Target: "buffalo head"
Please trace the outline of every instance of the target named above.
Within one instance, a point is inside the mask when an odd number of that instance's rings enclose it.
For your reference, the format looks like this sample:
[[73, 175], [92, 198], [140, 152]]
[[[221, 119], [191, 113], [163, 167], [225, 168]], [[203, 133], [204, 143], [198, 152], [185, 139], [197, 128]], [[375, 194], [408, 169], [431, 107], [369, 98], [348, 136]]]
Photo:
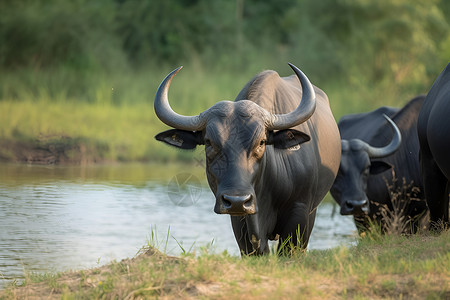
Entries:
[[302, 98], [298, 107], [294, 110], [286, 114], [273, 114], [251, 100], [223, 101], [217, 103], [205, 111], [195, 116], [183, 116], [173, 111], [169, 104], [168, 92], [171, 81], [181, 67], [171, 72], [162, 82], [157, 91], [154, 105], [156, 114], [160, 120], [171, 127], [176, 128], [158, 134], [155, 139], [182, 149], [193, 149], [198, 145], [204, 145], [206, 157], [206, 172], [210, 187], [216, 197], [215, 212], [219, 214], [228, 214], [236, 216], [252, 215], [258, 213], [258, 201], [254, 186], [261, 178], [260, 174], [264, 171], [265, 154], [269, 146], [285, 149], [295, 147], [310, 140], [309, 135], [291, 128], [308, 120], [314, 112], [316, 106], [314, 89], [306, 76], [296, 67], [290, 64], [301, 83], [302, 89]]
[[372, 146], [365, 142], [359, 139], [341, 140], [341, 146], [342, 150], [339, 170], [330, 192], [335, 200], [340, 203], [342, 215], [362, 215], [369, 212], [369, 201], [366, 194], [367, 183], [370, 175], [378, 174], [392, 168], [390, 164], [381, 160], [374, 160], [372, 159], [382, 158], [391, 155], [400, 147], [401, 141], [401, 134], [398, 128], [390, 118], [385, 115], [384, 116], [391, 126], [395, 133], [393, 138], [387, 146], [379, 148]]

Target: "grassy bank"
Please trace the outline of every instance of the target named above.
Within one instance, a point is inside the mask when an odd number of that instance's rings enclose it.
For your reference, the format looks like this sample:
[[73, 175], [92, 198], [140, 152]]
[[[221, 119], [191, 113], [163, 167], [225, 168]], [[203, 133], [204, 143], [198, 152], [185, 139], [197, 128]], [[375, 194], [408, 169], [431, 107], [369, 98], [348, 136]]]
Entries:
[[402, 236], [381, 236], [377, 234], [370, 234], [361, 239], [357, 245], [349, 248], [341, 247], [328, 250], [315, 250], [304, 253], [296, 253], [291, 257], [279, 257], [275, 256], [239, 258], [226, 254], [209, 254], [207, 248], [196, 255], [189, 253], [180, 257], [167, 256], [154, 248], [144, 248], [141, 254], [132, 259], [127, 259], [94, 269], [55, 274], [30, 275], [23, 286], [10, 286], [0, 294], [0, 299], [141, 299], [145, 298], [190, 299], [348, 299], [448, 299], [450, 295], [450, 232], [447, 231], [438, 236], [422, 234], [408, 237]]
[[400, 106], [419, 93], [426, 93], [436, 77], [448, 62], [450, 51], [450, 7], [447, 1], [434, 0], [364, 1], [337, 2], [332, 0], [316, 1], [265, 1], [247, 0], [187, 1], [173, 0], [144, 2], [108, 0], [81, 0], [73, 2], [15, 0], [0, 3], [0, 141], [0, 160], [44, 163], [71, 163], [109, 161], [139, 161], [189, 159], [189, 154], [181, 154], [156, 144], [152, 136], [164, 127], [153, 115], [152, 103], [157, 86], [170, 71], [182, 64], [186, 67], [176, 78], [170, 92], [171, 102], [175, 110], [183, 114], [197, 114], [216, 102], [225, 99], [233, 99], [250, 78], [264, 69], [275, 69], [283, 76], [293, 74], [286, 62], [293, 62], [308, 75], [312, 82], [323, 89], [329, 96], [336, 119], [346, 114], [370, 110], [383, 105]]
[[[137, 72], [123, 73], [121, 78], [117, 75], [98, 75], [89, 88], [78, 98], [70, 97], [63, 92], [67, 89], [53, 86], [53, 81], [64, 74], [46, 74], [42, 72], [34, 74], [36, 82], [28, 84], [23, 80], [23, 74], [11, 74], [4, 86], [12, 85], [21, 93], [13, 95], [6, 92], [0, 102], [0, 159], [7, 161], [22, 161], [42, 163], [70, 163], [112, 161], [147, 161], [190, 160], [198, 154], [174, 150], [155, 141], [154, 135], [167, 128], [154, 114], [153, 101], [156, 89], [161, 80], [172, 69], [168, 68], [164, 69], [150, 69], [145, 72]], [[197, 114], [221, 99], [233, 100], [239, 91], [252, 76], [263, 70], [254, 67], [242, 73], [215, 72], [211, 73], [193, 65], [183, 69], [175, 79], [170, 91], [171, 104], [175, 110], [183, 114]], [[325, 90], [330, 99], [330, 104], [337, 120], [345, 114], [367, 111], [383, 105], [401, 106], [418, 93], [427, 91], [419, 88], [404, 90], [383, 82], [374, 86], [356, 79], [353, 83], [321, 85], [320, 82], [313, 82]], [[292, 71], [286, 65], [275, 68], [283, 76], [291, 75]]]
[[[0, 101], [0, 158], [7, 161], [22, 161], [47, 163], [51, 156], [56, 156], [56, 162], [145, 161], [187, 159], [191, 155], [163, 147], [153, 139], [154, 135], [166, 128], [155, 116], [153, 108], [153, 100], [158, 84], [171, 69], [169, 68], [163, 70], [153, 69], [143, 73], [137, 72], [121, 73], [122, 77], [115, 75], [99, 74], [92, 76], [93, 80], [77, 98], [66, 94], [68, 87], [56, 87], [53, 82], [65, 74], [60, 74], [61, 70], [53, 74], [40, 71], [33, 75], [32, 83], [25, 81], [23, 73], [15, 73], [6, 78], [5, 86], [14, 86], [15, 91], [19, 90], [20, 94], [6, 93]], [[173, 108], [186, 114], [196, 114], [207, 108], [214, 102], [225, 99], [233, 99], [239, 90], [251, 76], [244, 78], [227, 74], [216, 74], [213, 79], [205, 72], [194, 67], [176, 78], [176, 82], [170, 92]], [[36, 150], [48, 150], [40, 155], [45, 157], [40, 159]], [[52, 153], [51, 149], [60, 149], [59, 153]], [[72, 75], [68, 75], [69, 83]]]

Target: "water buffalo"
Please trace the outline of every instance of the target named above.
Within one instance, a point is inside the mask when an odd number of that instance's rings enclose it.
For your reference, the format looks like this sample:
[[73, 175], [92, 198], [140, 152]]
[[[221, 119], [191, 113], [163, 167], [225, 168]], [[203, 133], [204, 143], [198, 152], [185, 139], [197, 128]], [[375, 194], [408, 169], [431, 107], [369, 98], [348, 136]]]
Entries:
[[168, 99], [169, 84], [179, 68], [170, 73], [163, 81], [158, 89], [155, 99], [155, 111], [159, 119], [168, 125], [175, 128], [158, 134], [155, 139], [182, 149], [192, 149], [199, 145], [205, 144], [207, 181], [216, 198], [214, 211], [219, 214], [229, 214], [237, 243], [242, 254], [264, 254], [269, 252], [268, 240], [279, 238], [281, 243], [292, 237], [291, 246], [306, 247], [314, 224], [317, 207], [332, 185], [339, 166], [340, 154], [340, 135], [325, 93], [311, 84], [307, 77], [295, 66], [290, 65], [296, 74], [289, 77], [281, 77], [274, 71], [265, 71], [257, 75], [247, 83], [237, 96], [234, 102], [222, 101], [196, 116], [187, 116], [179, 115], [171, 109]]
[[340, 205], [342, 215], [353, 215], [357, 228], [361, 231], [367, 230], [370, 222], [374, 222], [384, 229], [393, 225], [388, 222], [402, 221], [396, 229], [402, 231], [415, 232], [426, 216], [427, 208], [424, 198], [418, 158], [419, 146], [417, 134], [417, 117], [426, 96], [418, 96], [411, 100], [402, 108], [382, 107], [370, 112], [345, 116], [341, 118], [338, 124], [342, 140], [342, 149], [341, 162], [337, 177], [330, 191], [332, 196]]
[[431, 228], [439, 230], [449, 226], [449, 192], [450, 170], [450, 65], [449, 63], [436, 80], [427, 95], [418, 118], [418, 132], [420, 148], [420, 163], [426, 200], [430, 211]]

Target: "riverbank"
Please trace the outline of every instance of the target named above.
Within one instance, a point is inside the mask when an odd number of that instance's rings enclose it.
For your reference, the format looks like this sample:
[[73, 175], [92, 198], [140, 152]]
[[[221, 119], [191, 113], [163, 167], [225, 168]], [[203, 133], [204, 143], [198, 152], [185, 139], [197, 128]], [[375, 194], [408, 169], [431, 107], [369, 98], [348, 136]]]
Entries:
[[[205, 156], [196, 151], [182, 151], [157, 142], [153, 137], [158, 133], [169, 128], [154, 115], [153, 100], [157, 86], [171, 68], [153, 69], [143, 73], [124, 74], [121, 78], [101, 76], [79, 97], [69, 96], [64, 85], [54, 91], [49, 86], [52, 80], [39, 82], [40, 78], [56, 78], [58, 74], [41, 72], [28, 74], [39, 81], [32, 87], [25, 85], [18, 74], [8, 74], [8, 80], [12, 81], [10, 88], [18, 92], [6, 97], [0, 98], [0, 161], [9, 162], [23, 162], [37, 164], [80, 164], [106, 162], [199, 161]], [[170, 91], [171, 104], [176, 111], [182, 114], [193, 115], [200, 113], [218, 101], [225, 99], [232, 100], [249, 79], [260, 70], [247, 70], [248, 74], [220, 73], [212, 75], [204, 70], [186, 67], [177, 77]], [[401, 106], [417, 94], [412, 90], [403, 91], [381, 85], [375, 87], [358, 84], [344, 90], [340, 81], [320, 87], [327, 93], [336, 121], [346, 114], [368, 111], [382, 105]], [[292, 71], [285, 66], [285, 70], [280, 66], [280, 75], [290, 75]]]
[[21, 140], [7, 139], [0, 139], [0, 161], [7, 162], [37, 164], [43, 164], [47, 165], [52, 164], [80, 164], [102, 162], [102, 158], [98, 156], [96, 149], [91, 149], [90, 147], [86, 147], [86, 143], [79, 139], [74, 139], [69, 137], [62, 136], [58, 137], [53, 137], [51, 140], [47, 141], [38, 138]]
[[188, 154], [162, 145], [154, 140], [154, 135], [165, 128], [161, 122], [157, 122], [150, 104], [138, 104], [131, 106], [123, 106], [69, 102], [49, 102], [45, 100], [7, 101], [0, 101], [0, 161], [7, 162], [22, 162], [34, 164], [76, 164], [137, 161], [142, 162], [178, 160], [183, 160]]
[[211, 255], [205, 247], [201, 253], [187, 253], [179, 257], [168, 256], [151, 247], [144, 248], [138, 256], [93, 269], [52, 274], [29, 275], [22, 286], [10, 286], [0, 293], [0, 299], [140, 299], [144, 298], [185, 299], [205, 298], [210, 299], [342, 299], [448, 299], [450, 295], [450, 230], [438, 235], [421, 234], [412, 236], [381, 236], [377, 234], [370, 234], [361, 239], [355, 247], [339, 247], [327, 250], [314, 250], [303, 253], [295, 253], [291, 258], [274, 256], [241, 258], [224, 253]]

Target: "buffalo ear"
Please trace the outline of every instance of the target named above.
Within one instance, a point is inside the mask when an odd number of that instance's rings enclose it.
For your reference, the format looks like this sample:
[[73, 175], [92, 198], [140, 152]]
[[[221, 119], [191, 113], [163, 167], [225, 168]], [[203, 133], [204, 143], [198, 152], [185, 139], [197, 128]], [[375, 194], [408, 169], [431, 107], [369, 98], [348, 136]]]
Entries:
[[269, 137], [267, 143], [269, 145], [274, 145], [275, 148], [282, 149], [287, 149], [295, 147], [298, 149], [299, 145], [308, 141], [311, 139], [309, 135], [299, 131], [292, 129], [285, 129], [287, 130], [282, 130], [275, 132], [270, 132]]
[[172, 129], [160, 133], [155, 136], [155, 140], [161, 141], [175, 147], [183, 149], [195, 149], [198, 144], [204, 144], [202, 135], [202, 131], [197, 132], [181, 130], [177, 129]]
[[383, 161], [372, 161], [371, 164], [370, 169], [370, 173], [371, 175], [375, 175], [386, 171], [392, 168], [393, 166], [390, 164]]

